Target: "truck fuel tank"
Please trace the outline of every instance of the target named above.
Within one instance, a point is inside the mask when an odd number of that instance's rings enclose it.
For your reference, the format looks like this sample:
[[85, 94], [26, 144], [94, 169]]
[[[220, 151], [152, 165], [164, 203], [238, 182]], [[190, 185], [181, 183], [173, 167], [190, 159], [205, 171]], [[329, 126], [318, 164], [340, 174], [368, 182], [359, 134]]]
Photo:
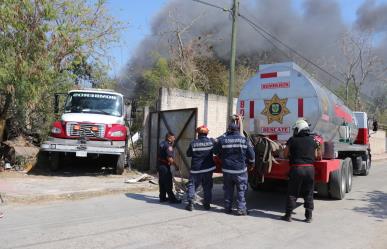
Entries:
[[275, 136], [279, 141], [286, 141], [292, 134], [292, 126], [298, 118], [305, 118], [311, 125], [310, 131], [319, 134], [323, 137], [324, 141], [338, 141], [344, 137], [350, 142], [355, 141], [357, 134], [357, 122], [351, 110], [334, 94], [314, 79], [306, 72], [293, 62], [275, 64], [261, 65], [257, 74], [247, 81], [241, 91], [238, 101], [237, 112], [244, 117], [244, 129], [251, 134], [259, 134], [271, 136]]

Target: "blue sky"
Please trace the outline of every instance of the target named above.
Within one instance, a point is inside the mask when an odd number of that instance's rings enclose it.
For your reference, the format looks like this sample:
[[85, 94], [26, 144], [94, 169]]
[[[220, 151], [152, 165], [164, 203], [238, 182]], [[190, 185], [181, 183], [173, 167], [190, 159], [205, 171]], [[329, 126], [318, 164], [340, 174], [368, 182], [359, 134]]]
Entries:
[[[112, 76], [116, 76], [134, 53], [136, 48], [144, 37], [150, 33], [150, 26], [152, 19], [157, 13], [160, 10], [170, 1], [168, 0], [108, 0], [107, 5], [108, 9], [112, 15], [122, 22], [129, 23], [127, 29], [121, 32], [120, 37], [121, 42], [111, 49], [110, 55], [114, 59], [109, 63], [112, 65], [111, 74]], [[342, 14], [344, 20], [350, 24], [356, 17], [356, 10], [365, 0], [337, 0], [341, 6]], [[302, 12], [302, 0], [295, 0], [294, 7]], [[208, 0], [206, 1], [215, 3], [215, 0]], [[182, 1], [190, 1], [188, 0], [179, 0]], [[242, 5], [244, 0], [241, 0]]]
[[124, 66], [134, 52], [136, 48], [143, 38], [150, 33], [150, 24], [154, 15], [169, 1], [167, 0], [107, 0], [107, 8], [114, 17], [123, 22], [128, 23], [127, 28], [120, 35], [121, 42], [111, 49], [111, 57], [113, 57], [112, 68], [111, 73], [113, 76], [118, 75], [123, 66]]

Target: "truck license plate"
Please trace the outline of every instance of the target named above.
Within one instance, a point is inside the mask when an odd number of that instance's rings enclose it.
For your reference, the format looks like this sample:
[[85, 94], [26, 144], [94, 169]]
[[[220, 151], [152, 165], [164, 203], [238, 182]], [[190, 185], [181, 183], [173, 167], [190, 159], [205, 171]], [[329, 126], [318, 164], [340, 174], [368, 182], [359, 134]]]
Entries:
[[76, 157], [87, 157], [87, 151], [76, 151]]

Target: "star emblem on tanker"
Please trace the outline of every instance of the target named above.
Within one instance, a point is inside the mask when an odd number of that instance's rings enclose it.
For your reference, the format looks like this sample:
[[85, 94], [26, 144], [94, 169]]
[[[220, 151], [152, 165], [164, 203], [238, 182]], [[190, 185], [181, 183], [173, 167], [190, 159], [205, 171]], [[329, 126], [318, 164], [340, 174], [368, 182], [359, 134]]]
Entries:
[[268, 119], [268, 124], [273, 123], [271, 122], [276, 121], [282, 124], [284, 116], [290, 113], [289, 109], [286, 106], [288, 98], [280, 99], [276, 94], [269, 100], [264, 100], [265, 107], [261, 114], [265, 115]]

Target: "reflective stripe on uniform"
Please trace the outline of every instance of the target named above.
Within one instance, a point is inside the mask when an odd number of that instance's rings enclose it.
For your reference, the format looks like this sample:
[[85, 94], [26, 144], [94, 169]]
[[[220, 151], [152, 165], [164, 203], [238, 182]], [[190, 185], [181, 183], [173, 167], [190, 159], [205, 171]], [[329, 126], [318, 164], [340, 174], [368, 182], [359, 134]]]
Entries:
[[226, 144], [221, 146], [223, 147], [221, 148], [242, 148], [246, 149], [247, 147], [247, 145], [237, 144]]
[[233, 170], [223, 169], [221, 170], [225, 173], [229, 173], [234, 174], [243, 173], [247, 171], [247, 168], [242, 169], [244, 170]]
[[213, 146], [208, 146], [206, 147], [200, 147], [192, 148], [192, 151], [205, 151], [213, 149]]
[[191, 170], [190, 173], [203, 173], [212, 171], [216, 169], [216, 167], [214, 166], [208, 169], [198, 170], [197, 171]]
[[254, 163], [256, 161], [254, 160], [249, 160], [250, 163]]

